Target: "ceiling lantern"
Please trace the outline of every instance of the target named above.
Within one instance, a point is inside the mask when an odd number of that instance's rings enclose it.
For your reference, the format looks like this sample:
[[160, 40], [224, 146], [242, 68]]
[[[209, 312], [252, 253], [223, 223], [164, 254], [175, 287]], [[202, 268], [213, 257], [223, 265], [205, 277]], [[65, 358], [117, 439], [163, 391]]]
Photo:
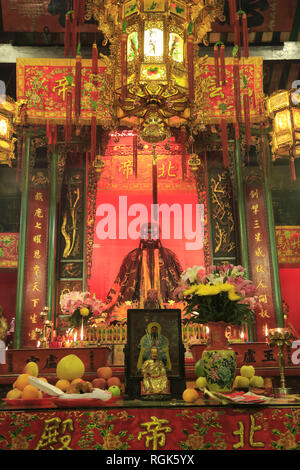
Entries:
[[300, 157], [300, 96], [297, 90], [294, 89], [289, 91], [283, 90], [277, 91], [267, 98], [266, 102], [268, 115], [272, 120], [271, 145], [273, 162], [279, 159], [284, 159], [288, 160], [290, 164], [292, 181], [296, 179], [294, 159]]
[[197, 56], [197, 44], [205, 41], [207, 32], [211, 30], [211, 23], [217, 18], [223, 19], [224, 1], [207, 1], [193, 0], [187, 1], [151, 0], [87, 0], [87, 19], [94, 17], [98, 23], [98, 29], [104, 34], [105, 43], [110, 42], [111, 59], [115, 83], [114, 88], [116, 99], [118, 125], [135, 128], [143, 140], [152, 143], [163, 141], [170, 135], [170, 128], [188, 125], [194, 98], [194, 61]]

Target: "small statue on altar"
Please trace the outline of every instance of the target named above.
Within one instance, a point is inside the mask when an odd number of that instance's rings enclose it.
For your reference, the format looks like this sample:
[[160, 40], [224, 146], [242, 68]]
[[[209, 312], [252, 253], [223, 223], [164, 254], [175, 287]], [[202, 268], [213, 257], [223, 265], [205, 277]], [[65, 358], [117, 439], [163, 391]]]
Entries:
[[168, 380], [165, 367], [162, 361], [158, 357], [158, 350], [156, 347], [152, 347], [150, 353], [150, 358], [143, 363], [141, 371], [143, 375], [142, 388], [142, 395], [151, 395], [151, 396], [163, 394], [168, 394]]
[[169, 352], [169, 341], [167, 337], [161, 334], [161, 325], [156, 322], [152, 322], [147, 325], [146, 334], [141, 338], [139, 346], [140, 347], [140, 351], [137, 364], [137, 370], [141, 370], [143, 365], [146, 360], [150, 359], [151, 351], [152, 348], [156, 348], [158, 353], [158, 358], [169, 372], [172, 368]]
[[149, 289], [147, 293], [147, 297], [144, 303], [144, 309], [151, 309], [151, 310], [155, 309], [159, 309], [161, 308], [160, 303], [158, 299], [158, 294], [157, 290], [153, 289]]

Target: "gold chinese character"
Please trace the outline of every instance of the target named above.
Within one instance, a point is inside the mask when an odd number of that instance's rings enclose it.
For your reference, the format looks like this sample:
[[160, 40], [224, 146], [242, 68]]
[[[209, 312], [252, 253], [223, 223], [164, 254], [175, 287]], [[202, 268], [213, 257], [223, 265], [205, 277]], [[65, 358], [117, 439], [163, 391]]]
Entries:
[[260, 229], [260, 224], [258, 219], [255, 219], [254, 222], [254, 229]]
[[260, 257], [264, 257], [265, 255], [263, 252], [262, 248], [260, 247], [256, 249], [255, 252], [256, 256]]
[[39, 244], [43, 243], [41, 241], [41, 235], [35, 235], [33, 238], [34, 243]]
[[35, 200], [38, 201], [43, 201], [43, 194], [39, 192], [38, 191], [35, 195]]
[[266, 288], [267, 286], [263, 284], [263, 282], [264, 281], [260, 280], [257, 286], [257, 289], [262, 288]]
[[122, 172], [123, 175], [127, 177], [126, 178], [127, 180], [129, 176], [133, 174], [133, 162], [130, 160], [125, 161], [121, 162], [121, 164], [119, 168], [119, 172]]
[[259, 302], [263, 303], [267, 303], [267, 296], [266, 294], [262, 294], [258, 296], [259, 300]]
[[30, 317], [30, 319], [33, 324], [37, 323], [37, 315], [36, 314], [32, 314]]
[[37, 340], [37, 335], [35, 331], [33, 330], [28, 333], [29, 339], [33, 341]]
[[40, 289], [38, 287], [38, 283], [36, 280], [33, 284], [32, 289], [32, 291], [39, 292], [40, 292]]
[[41, 222], [36, 222], [35, 224], [35, 228], [38, 229], [42, 229], [42, 225]]
[[258, 204], [253, 204], [251, 207], [251, 209], [254, 215], [257, 215], [259, 211], [259, 207]]
[[43, 448], [48, 447], [53, 450], [54, 450], [53, 444], [57, 444], [57, 439], [59, 435], [59, 426], [61, 422], [61, 418], [57, 417], [53, 417], [55, 418], [51, 418], [44, 421], [44, 428], [42, 434], [38, 443], [35, 450], [39, 450]]
[[[254, 439], [254, 433], [262, 429], [262, 425], [255, 425], [255, 419], [253, 415], [250, 415], [250, 419], [249, 440], [249, 446], [255, 448], [261, 447], [265, 447], [265, 444], [262, 442], [255, 442]], [[233, 444], [233, 448], [235, 449], [244, 448], [245, 444], [245, 426], [243, 422], [242, 421], [238, 421], [238, 429], [233, 431], [232, 434], [235, 436], [239, 436], [239, 442]]]
[[255, 241], [257, 242], [261, 242], [262, 241], [261, 237], [261, 233], [259, 232], [258, 231], [255, 235]]
[[[53, 91], [54, 93], [57, 89], [58, 91], [58, 96], [62, 95], [63, 102], [64, 100], [65, 102], [66, 93], [67, 89], [70, 85], [66, 77], [62, 78], [64, 79], [56, 80], [57, 85], [54, 88], [53, 86]], [[71, 86], [73, 86], [74, 88], [75, 84], [73, 82]]]
[[34, 216], [39, 218], [43, 218], [44, 217], [43, 212], [44, 211], [40, 208], [37, 208], [35, 211]]
[[[152, 450], [157, 450], [158, 446], [163, 447], [166, 442], [166, 438], [165, 433], [169, 433], [172, 431], [171, 427], [167, 425], [169, 421], [165, 419], [160, 419], [155, 416], [151, 416], [151, 421], [143, 423], [141, 423], [141, 426], [146, 427], [147, 431], [140, 431], [137, 438], [139, 440], [141, 440], [143, 436], [146, 436], [145, 445], [148, 449], [151, 441], [152, 443]], [[161, 426], [165, 425], [167, 426]]]
[[170, 160], [168, 163], [168, 167], [166, 170], [166, 165], [163, 161], [162, 163], [162, 166], [160, 167], [160, 171], [158, 175], [158, 178], [162, 178], [166, 176], [171, 177], [176, 177], [176, 174], [172, 173], [172, 169], [173, 171], [175, 168], [172, 164], [172, 163]]
[[250, 194], [251, 199], [256, 199], [254, 198], [258, 199], [259, 197], [258, 189], [254, 189], [256, 190], [252, 190], [251, 189]]
[[40, 251], [38, 250], [34, 250], [34, 259], [40, 259], [41, 258]]
[[258, 264], [257, 266], [256, 264], [256, 272], [259, 273], [264, 273], [263, 265], [262, 264]]
[[36, 277], [38, 277], [38, 276], [40, 273], [40, 266], [37, 264], [36, 263], [33, 267], [33, 270]]
[[40, 301], [40, 299], [38, 298], [36, 299], [32, 299], [33, 304], [33, 308], [34, 306], [35, 308]]
[[259, 316], [263, 318], [270, 318], [270, 316], [267, 310], [262, 309], [259, 313]]

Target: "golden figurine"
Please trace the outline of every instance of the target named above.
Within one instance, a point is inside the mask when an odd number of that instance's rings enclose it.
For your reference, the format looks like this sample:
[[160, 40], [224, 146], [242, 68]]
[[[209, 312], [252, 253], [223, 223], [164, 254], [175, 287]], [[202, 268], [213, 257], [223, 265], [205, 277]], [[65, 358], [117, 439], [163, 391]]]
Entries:
[[143, 364], [141, 369], [143, 376], [143, 381], [142, 383], [143, 387], [142, 394], [149, 395], [153, 395], [168, 394], [168, 380], [165, 367], [162, 361], [158, 359], [158, 351], [156, 347], [152, 347], [150, 351], [150, 359], [146, 360]]

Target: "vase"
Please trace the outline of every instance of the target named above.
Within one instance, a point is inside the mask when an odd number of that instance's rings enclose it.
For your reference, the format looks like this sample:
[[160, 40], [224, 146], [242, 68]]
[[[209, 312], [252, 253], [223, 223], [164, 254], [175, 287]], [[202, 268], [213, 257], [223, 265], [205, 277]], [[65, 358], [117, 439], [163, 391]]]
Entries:
[[236, 372], [236, 355], [234, 351], [229, 345], [225, 336], [225, 330], [228, 325], [226, 322], [210, 322], [208, 324], [210, 331], [210, 343], [207, 345], [202, 354], [202, 361], [208, 389], [212, 391], [229, 392], [232, 390]]

